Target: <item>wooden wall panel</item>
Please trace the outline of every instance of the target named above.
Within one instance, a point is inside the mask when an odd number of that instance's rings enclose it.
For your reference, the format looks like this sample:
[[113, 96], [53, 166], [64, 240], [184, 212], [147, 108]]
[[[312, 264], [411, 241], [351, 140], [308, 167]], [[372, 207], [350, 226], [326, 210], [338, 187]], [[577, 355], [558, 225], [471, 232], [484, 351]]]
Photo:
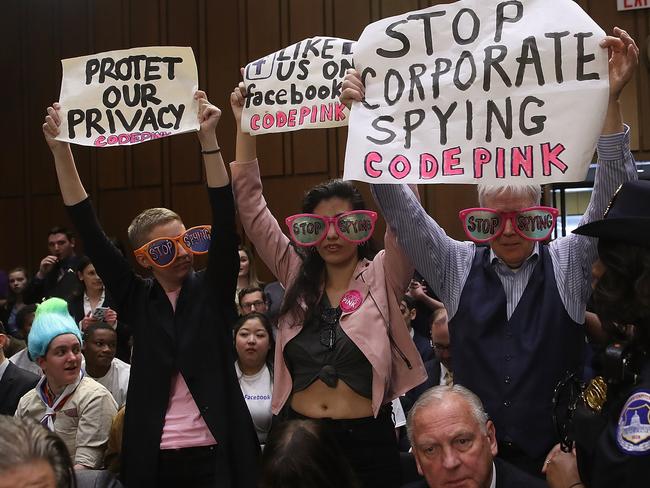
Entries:
[[[10, 143], [0, 157], [0, 213], [6, 226], [11, 225], [15, 239], [0, 243], [0, 269], [26, 263], [33, 271], [46, 251], [46, 230], [54, 224], [69, 224], [58, 192], [52, 159], [40, 132], [46, 107], [59, 96], [62, 58], [143, 45], [187, 45], [193, 47], [198, 65], [200, 86], [223, 112], [217, 135], [226, 162], [234, 159], [234, 123], [227, 98], [239, 79], [239, 66], [308, 37], [327, 34], [355, 40], [370, 21], [451, 0], [187, 0], [183, 2], [172, 0], [29, 0], [5, 0], [1, 6], [0, 30], [5, 48], [0, 54], [5, 69], [2, 81], [3, 92], [12, 94], [4, 102], [0, 129]], [[107, 232], [126, 241], [126, 228], [133, 217], [143, 209], [152, 206], [170, 206], [179, 212], [189, 226], [209, 220], [200, 152], [195, 133], [127, 148], [96, 149], [73, 147], [83, 182], [92, 196]], [[345, 128], [261, 136], [258, 142], [266, 199], [280, 221], [299, 210], [302, 192], [317, 182], [342, 174], [347, 132]], [[630, 31], [643, 51], [638, 74], [622, 99], [628, 121], [632, 124], [637, 159], [650, 159], [650, 64], [647, 60], [650, 11], [615, 12], [615, 1], [583, 0], [578, 1], [607, 32], [616, 24]], [[462, 238], [457, 211], [477, 202], [473, 186], [421, 186], [423, 203], [453, 237]], [[371, 202], [368, 185], [359, 184], [362, 193]], [[267, 280], [272, 278], [262, 266], [261, 275]], [[378, 237], [385, 226], [380, 222]]]

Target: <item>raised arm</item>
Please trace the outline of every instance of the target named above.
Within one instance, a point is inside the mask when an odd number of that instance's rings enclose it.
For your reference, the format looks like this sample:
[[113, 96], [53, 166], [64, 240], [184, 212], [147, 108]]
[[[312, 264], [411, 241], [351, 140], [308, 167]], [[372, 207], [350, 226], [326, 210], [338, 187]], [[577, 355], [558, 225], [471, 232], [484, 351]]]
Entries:
[[78, 174], [73, 155], [69, 144], [55, 139], [59, 132], [60, 118], [58, 111], [60, 107], [57, 102], [47, 109], [47, 114], [43, 128], [45, 139], [54, 157], [57, 176], [61, 193], [69, 215], [83, 242], [85, 251], [91, 260], [115, 300], [121, 315], [129, 323], [133, 323], [130, 316], [130, 301], [135, 295], [133, 287], [140, 286], [141, 281], [133, 272], [129, 264], [118, 250], [110, 241], [103, 231]]
[[[623, 30], [615, 27], [613, 36], [609, 36], [604, 39], [600, 46], [609, 50], [609, 63], [610, 95], [607, 113], [602, 132], [597, 146], [598, 160], [593, 190], [589, 204], [579, 224], [581, 225], [601, 218], [615, 192], [622, 183], [639, 178], [630, 149], [629, 128], [623, 124], [623, 116], [619, 101], [620, 94], [633, 75], [638, 63], [638, 49], [632, 38]], [[572, 319], [580, 324], [584, 322], [585, 305], [591, 293], [591, 267], [597, 256], [597, 239], [585, 236], [572, 234], [552, 242], [550, 246], [557, 282], [567, 310]]]
[[77, 171], [71, 149], [69, 143], [55, 140], [59, 133], [60, 119], [59, 113], [60, 105], [58, 102], [47, 108], [47, 115], [45, 118], [45, 122], [42, 127], [45, 139], [54, 157], [57, 176], [62, 197], [65, 205], [70, 206], [75, 205], [86, 199], [88, 196]]
[[300, 258], [290, 243], [289, 239], [283, 232], [278, 222], [271, 213], [263, 196], [261, 178], [256, 156], [256, 142], [254, 137], [241, 131], [241, 116], [245, 99], [245, 88], [241, 82], [231, 95], [231, 104], [237, 127], [236, 161], [231, 164], [231, 169], [233, 181], [233, 190], [237, 207], [241, 222], [248, 237], [253, 243], [259, 255], [276, 278], [286, 287], [299, 267], [301, 262]]
[[[208, 193], [212, 215], [212, 237], [210, 245], [206, 277], [207, 282], [210, 288], [210, 295], [219, 302], [221, 309], [227, 312], [235, 319], [236, 315], [233, 298], [235, 294], [239, 264], [238, 246], [239, 242], [235, 220], [235, 211], [232, 190], [229, 184], [229, 177], [221, 153], [217, 137], [216, 130], [221, 114], [221, 110], [209, 102], [204, 91], [197, 91], [195, 97], [199, 103], [198, 119], [200, 126], [198, 137], [202, 150], [208, 188]], [[227, 324], [227, 330], [230, 331], [230, 324]]]

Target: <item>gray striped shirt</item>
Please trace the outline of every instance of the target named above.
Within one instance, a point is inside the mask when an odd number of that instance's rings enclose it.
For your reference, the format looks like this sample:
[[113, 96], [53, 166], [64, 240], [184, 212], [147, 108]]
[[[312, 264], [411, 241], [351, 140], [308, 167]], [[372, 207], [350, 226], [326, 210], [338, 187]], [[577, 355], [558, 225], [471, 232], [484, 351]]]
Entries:
[[[371, 185], [373, 194], [388, 223], [397, 236], [400, 245], [437, 296], [445, 304], [450, 321], [457, 311], [462, 291], [470, 271], [477, 247], [473, 242], [455, 240], [447, 236], [445, 232], [426, 212], [406, 185]], [[591, 293], [591, 267], [597, 256], [597, 239], [578, 235], [572, 234], [550, 242], [549, 248], [558, 289], [564, 305], [570, 317], [577, 323], [584, 323], [585, 307]], [[606, 208], [616, 190], [623, 182], [638, 178], [629, 145], [629, 126], [624, 133], [601, 136], [598, 142], [598, 167], [591, 199], [580, 225], [602, 218]], [[511, 317], [522, 295], [539, 257], [539, 245], [535, 245], [532, 255], [516, 270], [512, 270], [491, 251], [490, 256], [492, 264], [503, 285], [507, 300], [507, 317]]]

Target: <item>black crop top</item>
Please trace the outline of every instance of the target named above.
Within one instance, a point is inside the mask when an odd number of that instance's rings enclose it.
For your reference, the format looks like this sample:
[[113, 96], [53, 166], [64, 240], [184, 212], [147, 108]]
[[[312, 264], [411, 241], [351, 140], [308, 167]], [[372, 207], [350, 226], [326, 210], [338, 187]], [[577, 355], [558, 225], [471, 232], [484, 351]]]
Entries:
[[319, 379], [332, 388], [336, 387], [338, 379], [342, 379], [353, 391], [366, 398], [372, 399], [372, 366], [354, 342], [345, 334], [340, 325], [341, 307], [332, 308], [325, 293], [316, 313], [305, 325], [298, 335], [288, 342], [284, 349], [284, 357], [293, 380], [293, 392], [302, 391]]

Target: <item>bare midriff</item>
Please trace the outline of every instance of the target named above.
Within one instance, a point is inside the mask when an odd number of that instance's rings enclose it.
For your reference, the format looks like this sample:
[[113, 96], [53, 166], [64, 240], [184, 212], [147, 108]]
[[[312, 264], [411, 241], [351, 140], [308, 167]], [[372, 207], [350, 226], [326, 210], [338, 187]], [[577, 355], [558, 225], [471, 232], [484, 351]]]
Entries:
[[322, 381], [317, 379], [307, 388], [292, 395], [290, 406], [296, 412], [307, 417], [314, 418], [353, 419], [368, 417], [373, 415], [371, 399], [363, 397], [350, 388], [344, 381], [338, 381], [336, 387], [332, 388], [328, 386]]

